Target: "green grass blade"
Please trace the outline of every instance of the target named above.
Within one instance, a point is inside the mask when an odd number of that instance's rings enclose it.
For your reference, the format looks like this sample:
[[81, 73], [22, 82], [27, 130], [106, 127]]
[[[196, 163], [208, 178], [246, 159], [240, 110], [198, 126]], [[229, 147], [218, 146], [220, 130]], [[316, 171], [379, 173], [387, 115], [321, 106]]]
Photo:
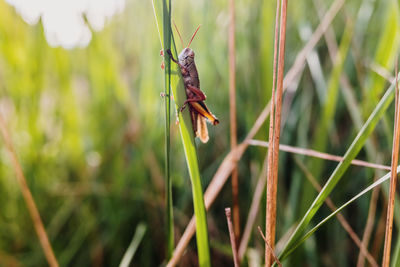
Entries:
[[[372, 189], [386, 181], [390, 178], [391, 172], [389, 172], [389, 173], [380, 178], [372, 184], [366, 188], [358, 194], [352, 198], [336, 210], [324, 219], [309, 231], [296, 243], [291, 248], [286, 255], [288, 255], [293, 251], [301, 244], [306, 240], [323, 225], [332, 218], [334, 217], [341, 211], [350, 204], [368, 192], [370, 192]], [[399, 173], [400, 169], [400, 167], [397, 168], [397, 173]], [[285, 259], [284, 258], [283, 256], [281, 260]]]
[[[169, 59], [165, 61], [165, 69], [164, 67], [165, 75], [165, 87], [164, 91], [165, 97], [164, 96], [165, 116], [165, 165], [166, 187], [166, 197], [167, 231], [167, 259], [171, 259], [174, 247], [174, 229], [173, 210], [172, 187], [172, 183], [170, 175], [170, 102], [171, 74], [171, 62]], [[170, 49], [171, 45], [171, 24], [170, 26], [171, 18], [171, 1], [163, 0], [163, 20], [164, 46], [165, 50]]]
[[[210, 260], [208, 235], [206, 214], [199, 169], [198, 164], [198, 160], [193, 131], [189, 110], [186, 108], [183, 112], [179, 112], [179, 127], [182, 141], [184, 148], [187, 164], [192, 185], [193, 202], [196, 221], [196, 237], [199, 261], [199, 266], [211, 266]], [[184, 101], [186, 98], [185, 90], [178, 66], [175, 64], [171, 66], [172, 71], [171, 80], [171, 86], [174, 97], [177, 111], [182, 106]], [[177, 57], [175, 48], [174, 50], [174, 57]]]
[[[164, 70], [165, 74], [164, 83], [165, 84], [164, 88], [165, 128], [165, 157], [166, 197], [166, 224], [167, 232], [166, 230], [167, 248], [167, 259], [171, 259], [174, 248], [174, 228], [173, 209], [172, 186], [172, 181], [170, 175], [170, 109], [171, 98], [169, 97], [171, 94], [170, 90], [171, 86], [171, 62], [168, 58], [164, 63]], [[152, 2], [155, 19], [161, 45], [163, 50], [171, 49], [171, 23], [170, 25], [171, 17], [171, 3], [164, 0], [161, 5], [159, 1], [155, 4], [154, 0]], [[162, 24], [160, 21], [159, 13], [162, 13]], [[161, 32], [160, 28], [160, 24], [164, 27]]]
[[[204, 202], [203, 193], [200, 176], [197, 153], [191, 120], [188, 108], [186, 108], [183, 112], [179, 112], [178, 118], [179, 120], [179, 128], [184, 149], [188, 168], [192, 186], [193, 202], [196, 221], [196, 237], [198, 253], [199, 263], [200, 266], [211, 266], [208, 235], [206, 214]], [[170, 83], [175, 102], [175, 109], [179, 110], [186, 98], [185, 90], [179, 69], [176, 64], [170, 64], [170, 60], [167, 55], [165, 58], [165, 69], [170, 68]], [[157, 21], [158, 25], [163, 25], [164, 32], [164, 36], [170, 35], [171, 39], [171, 46], [170, 48], [175, 58], [177, 58], [177, 54], [170, 22], [164, 20], [162, 24]], [[160, 20], [156, 12], [159, 10], [156, 5], [160, 3], [153, 0], [156, 20]], [[170, 47], [166, 47], [164, 41], [164, 49], [165, 51]], [[162, 4], [166, 5], [166, 0], [164, 0]], [[163, 40], [161, 35], [159, 39]]]
[[345, 154], [343, 160], [336, 168], [308, 210], [285, 246], [279, 257], [281, 259], [287, 257], [294, 246], [294, 245], [298, 243], [311, 220], [315, 214], [343, 176], [348, 167], [350, 166], [351, 162], [362, 148], [370, 134], [371, 134], [375, 127], [394, 98], [394, 85], [392, 84], [374, 110], [354, 140]]
[[120, 267], [128, 267], [130, 264], [141, 242], [146, 231], [146, 225], [142, 223], [140, 223], [136, 228], [136, 230], [131, 242], [123, 257], [119, 266]]

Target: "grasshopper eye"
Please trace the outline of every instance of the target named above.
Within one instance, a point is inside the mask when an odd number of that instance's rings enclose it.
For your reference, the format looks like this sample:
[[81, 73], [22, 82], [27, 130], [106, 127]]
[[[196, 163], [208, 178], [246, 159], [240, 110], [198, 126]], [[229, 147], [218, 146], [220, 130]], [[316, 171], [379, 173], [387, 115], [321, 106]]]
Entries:
[[194, 58], [194, 51], [193, 50], [189, 52], [188, 56], [192, 58]]

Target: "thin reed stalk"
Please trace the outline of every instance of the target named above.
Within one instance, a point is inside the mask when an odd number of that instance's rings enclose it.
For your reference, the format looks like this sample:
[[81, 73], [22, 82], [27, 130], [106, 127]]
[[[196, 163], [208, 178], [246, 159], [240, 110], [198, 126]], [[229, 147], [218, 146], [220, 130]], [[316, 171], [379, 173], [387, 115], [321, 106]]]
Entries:
[[275, 262], [277, 263], [279, 267], [282, 267], [282, 265], [278, 258], [277, 257], [273, 249], [267, 241], [266, 238], [263, 233], [260, 227], [258, 225], [258, 230], [261, 236], [266, 244], [267, 247], [270, 251], [273, 257]]
[[393, 223], [394, 209], [396, 189], [397, 179], [397, 173], [394, 171], [397, 169], [399, 153], [400, 137], [400, 110], [399, 103], [398, 76], [398, 61], [396, 58], [395, 83], [395, 107], [394, 130], [393, 138], [392, 157], [392, 161], [391, 166], [392, 168], [390, 180], [390, 190], [387, 209], [385, 239], [383, 255], [382, 266], [385, 267], [389, 267], [390, 261], [391, 244], [393, 227]]
[[239, 261], [238, 257], [237, 248], [234, 231], [234, 227], [232, 223], [231, 213], [231, 209], [229, 208], [225, 208], [225, 212], [226, 216], [230, 239], [232, 249], [234, 265], [235, 267], [239, 267]]
[[[267, 157], [267, 186], [266, 190], [267, 194], [266, 213], [266, 228], [265, 226], [267, 237], [265, 240], [265, 265], [269, 267], [271, 260], [271, 256], [269, 248], [271, 245], [271, 219], [270, 214], [271, 204], [273, 193], [273, 181], [274, 173], [273, 175], [274, 157], [274, 145], [268, 150]], [[274, 41], [274, 48], [273, 69], [272, 86], [271, 90], [270, 111], [269, 138], [269, 143], [274, 144], [274, 137], [275, 132], [274, 129], [275, 94], [276, 80], [277, 58], [278, 52], [278, 42], [279, 20], [280, 4], [280, 0], [277, 0], [276, 3], [275, 24]]]
[[[273, 165], [268, 164], [269, 176], [267, 182], [266, 232], [266, 242], [270, 245], [273, 251], [275, 244], [276, 220], [276, 203], [279, 155], [279, 143], [281, 127], [282, 98], [283, 92], [284, 67], [285, 53], [286, 28], [287, 14], [287, 0], [282, 0], [282, 5], [280, 15], [279, 51], [279, 56], [277, 64], [278, 68], [277, 76], [276, 99], [276, 112], [274, 117], [273, 134], [273, 142], [272, 153], [269, 152], [269, 158], [273, 157], [267, 161]], [[268, 247], [266, 245], [265, 252], [265, 266], [268, 267], [273, 263], [273, 255]], [[277, 24], [274, 30], [277, 30]], [[271, 94], [274, 94], [273, 89]]]
[[[235, 72], [236, 68], [236, 62], [235, 57], [236, 53], [235, 44], [235, 0], [230, 0], [229, 3], [230, 23], [229, 24], [229, 36], [228, 40], [229, 50], [229, 96], [230, 102], [230, 139], [231, 149], [235, 149], [237, 145], [237, 130], [236, 107], [236, 76]], [[232, 187], [233, 213], [234, 230], [235, 238], [236, 243], [238, 244], [240, 239], [240, 221], [239, 198], [239, 193], [238, 170], [236, 165], [232, 172], [232, 177], [231, 181]]]

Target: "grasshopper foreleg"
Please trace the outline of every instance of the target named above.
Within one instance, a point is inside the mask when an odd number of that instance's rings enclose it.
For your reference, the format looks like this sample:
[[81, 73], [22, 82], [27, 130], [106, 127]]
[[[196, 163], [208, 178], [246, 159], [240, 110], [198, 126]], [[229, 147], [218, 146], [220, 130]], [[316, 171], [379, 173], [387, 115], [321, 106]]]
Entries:
[[181, 66], [181, 64], [174, 58], [170, 49], [167, 49], [166, 51], [167, 53], [170, 57], [172, 61]]
[[170, 49], [169, 50], [168, 48], [167, 53], [170, 57], [172, 61], [176, 63], [181, 69], [182, 76], [183, 75], [187, 75], [185, 74], [189, 73], [189, 71], [185, 66], [180, 63], [179, 62], [179, 61], [174, 58]]

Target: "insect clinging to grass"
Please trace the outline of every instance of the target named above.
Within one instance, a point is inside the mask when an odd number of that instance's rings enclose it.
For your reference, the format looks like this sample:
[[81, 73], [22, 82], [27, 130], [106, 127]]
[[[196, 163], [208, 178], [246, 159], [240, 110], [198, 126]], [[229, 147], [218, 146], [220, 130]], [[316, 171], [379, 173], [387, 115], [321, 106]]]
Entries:
[[[200, 83], [196, 66], [194, 60], [194, 51], [189, 47], [201, 25], [196, 30], [192, 36], [189, 43], [182, 51], [179, 55], [177, 61], [173, 56], [169, 49], [166, 51], [170, 57], [172, 61], [176, 63], [180, 68], [185, 88], [187, 98], [180, 110], [181, 113], [188, 105], [193, 126], [193, 130], [196, 136], [199, 137], [202, 142], [205, 143], [209, 140], [208, 131], [206, 121], [207, 119], [211, 124], [215, 125], [219, 124], [219, 120], [210, 112], [204, 102], [206, 98], [205, 94], [200, 89]], [[180, 34], [175, 24], [174, 24], [180, 38], [183, 47], [183, 42]]]

